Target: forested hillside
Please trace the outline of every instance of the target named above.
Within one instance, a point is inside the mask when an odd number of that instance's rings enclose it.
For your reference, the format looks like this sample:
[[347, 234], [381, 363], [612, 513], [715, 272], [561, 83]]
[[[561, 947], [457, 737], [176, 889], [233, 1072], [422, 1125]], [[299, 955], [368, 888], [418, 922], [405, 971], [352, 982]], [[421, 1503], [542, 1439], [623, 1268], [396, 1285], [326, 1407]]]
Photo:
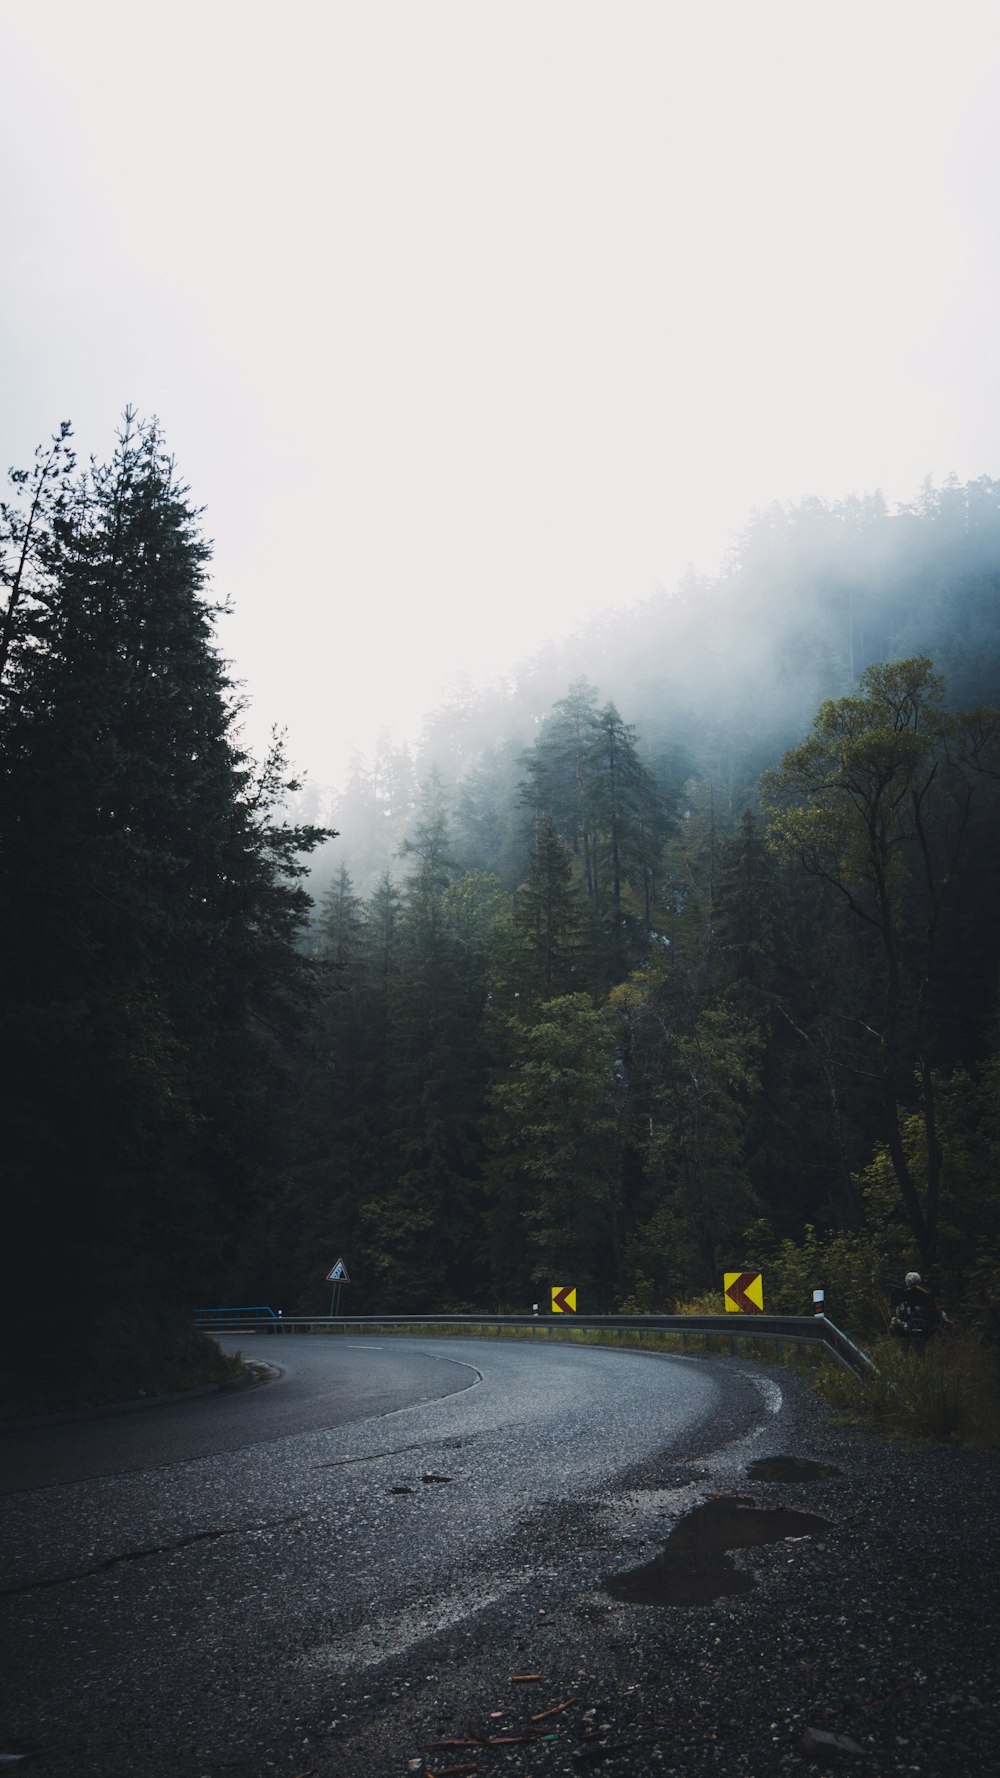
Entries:
[[295, 1244], [267, 1236], [259, 1277], [298, 1301], [313, 1250], [351, 1250], [359, 1280], [352, 1303], [417, 1308], [435, 1303], [521, 1306], [568, 1277], [591, 1306], [670, 1304], [816, 1230], [829, 1269], [891, 1278], [906, 1260], [943, 1271], [953, 1298], [984, 1293], [996, 1249], [998, 888], [996, 704], [1000, 703], [1000, 484], [930, 487], [895, 514], [878, 497], [760, 513], [734, 545], [725, 571], [584, 630], [483, 695], [467, 691], [429, 719], [416, 756], [386, 740], [327, 809], [340, 837], [322, 853], [315, 881], [324, 887], [309, 942], [325, 976], [323, 1061], [301, 1107], [313, 1146], [272, 1226], [294, 1230], [304, 1194], [311, 1204], [291, 1267], [274, 1273], [273, 1254]]
[[926, 486], [911, 504], [890, 514], [880, 496], [760, 511], [732, 544], [724, 571], [714, 581], [691, 574], [678, 587], [581, 627], [485, 690], [459, 686], [447, 705], [429, 715], [418, 747], [393, 743], [390, 714], [374, 757], [355, 756], [347, 785], [335, 792], [311, 785], [300, 806], [309, 818], [332, 822], [341, 836], [317, 862], [318, 881], [347, 865], [361, 893], [368, 894], [386, 867], [398, 874], [397, 853], [427, 773], [436, 768], [449, 785], [458, 844], [515, 888], [525, 861], [517, 795], [522, 753], [574, 681], [587, 679], [635, 725], [643, 762], [712, 787], [717, 816], [731, 824], [756, 793], [760, 772], [803, 738], [821, 701], [850, 693], [867, 665], [926, 654], [946, 680], [949, 698], [958, 708], [996, 700], [1000, 673], [1000, 483], [985, 477], [968, 485]]
[[238, 702], [220, 660], [206, 588], [208, 548], [156, 430], [127, 420], [113, 464], [76, 476], [66, 427], [4, 506], [0, 821], [5, 1172], [23, 1224], [14, 1274], [17, 1310], [45, 1301], [52, 1350], [86, 1349], [139, 1307], [188, 1311], [201, 1300], [326, 1309], [328, 1266], [347, 1260], [353, 1311], [526, 1308], [556, 1282], [577, 1286], [581, 1308], [672, 1307], [734, 1270], [801, 1249], [842, 1279], [845, 1296], [907, 1261], [938, 1270], [974, 1316], [1000, 1262], [997, 1216], [1000, 938], [1000, 483], [930, 488], [898, 514], [876, 499], [758, 514], [717, 580], [690, 580], [549, 650], [507, 682], [433, 714], [415, 754], [387, 740], [333, 800], [292, 782], [279, 750], [257, 765], [237, 743]]

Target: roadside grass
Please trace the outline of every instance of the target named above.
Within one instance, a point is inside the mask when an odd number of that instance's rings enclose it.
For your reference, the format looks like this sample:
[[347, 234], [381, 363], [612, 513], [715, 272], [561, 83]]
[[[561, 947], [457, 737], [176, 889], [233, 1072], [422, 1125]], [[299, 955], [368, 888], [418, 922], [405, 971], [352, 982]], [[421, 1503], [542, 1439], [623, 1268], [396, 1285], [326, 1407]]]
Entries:
[[[761, 1362], [779, 1362], [812, 1371], [823, 1361], [820, 1350], [801, 1349], [773, 1338], [739, 1339], [724, 1333], [672, 1332], [656, 1329], [590, 1329], [575, 1327], [571, 1318], [561, 1321], [544, 1318], [529, 1325], [513, 1327], [487, 1321], [475, 1331], [456, 1324], [414, 1323], [402, 1328], [388, 1322], [394, 1332], [426, 1338], [499, 1338], [506, 1341], [553, 1340], [564, 1343], [658, 1352], [750, 1357]], [[318, 1337], [327, 1337], [329, 1330], [324, 1328], [309, 1330]]]
[[827, 1364], [817, 1375], [816, 1386], [822, 1398], [844, 1417], [897, 1438], [953, 1441], [981, 1449], [1000, 1450], [1000, 1360], [972, 1335], [955, 1334], [933, 1339], [923, 1351], [888, 1337], [872, 1346], [873, 1369], [861, 1378]]

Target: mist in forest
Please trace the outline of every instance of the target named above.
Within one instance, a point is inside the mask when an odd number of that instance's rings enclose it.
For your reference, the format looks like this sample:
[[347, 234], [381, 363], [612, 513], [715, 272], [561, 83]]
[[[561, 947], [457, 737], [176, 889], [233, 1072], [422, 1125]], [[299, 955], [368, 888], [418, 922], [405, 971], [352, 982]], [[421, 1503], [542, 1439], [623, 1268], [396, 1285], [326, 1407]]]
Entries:
[[[510, 888], [516, 888], [531, 822], [521, 796], [532, 747], [572, 685], [589, 684], [601, 705], [611, 701], [632, 728], [642, 757], [689, 796], [709, 795], [722, 826], [732, 828], [745, 808], [756, 807], [759, 775], [804, 738], [822, 701], [853, 694], [865, 669], [879, 662], [926, 654], [944, 678], [948, 700], [958, 708], [1000, 701], [1000, 484], [984, 476], [968, 484], [925, 485], [895, 510], [880, 496], [764, 507], [732, 541], [724, 565], [714, 577], [690, 572], [669, 592], [661, 590], [623, 612], [608, 612], [524, 660], [514, 672], [480, 687], [462, 684], [429, 713], [413, 742], [399, 742], [386, 730], [367, 754], [358, 750], [341, 785], [308, 787], [292, 804], [298, 815], [336, 826], [339, 838], [317, 855], [314, 880], [320, 889], [332, 871], [347, 868], [366, 892], [385, 869], [400, 881], [407, 869], [399, 850], [420, 809], [421, 787], [437, 777], [460, 832], [467, 829], [464, 856], [482, 864], [482, 833], [491, 823], [508, 835], [490, 858]], [[477, 804], [494, 814], [475, 817]]]
[[[631, 4], [621, 12], [580, 0], [473, 10], [455, 0], [273, 8], [179, 0], [170, 17], [110, 0], [55, 3], [0, 18], [0, 122], [11, 251], [0, 299], [5, 376], [0, 461], [21, 466], [67, 416], [82, 458], [106, 459], [124, 406], [159, 419], [181, 472], [206, 510], [222, 649], [245, 693], [244, 738], [259, 755], [273, 727], [286, 728], [293, 765], [321, 793], [343, 787], [380, 741], [425, 760], [445, 751], [440, 711], [484, 700], [502, 711], [486, 740], [536, 721], [580, 672], [639, 715], [642, 697], [693, 709], [805, 709], [812, 670], [796, 618], [805, 516], [786, 573], [776, 555], [763, 579], [743, 557], [782, 527], [768, 512], [884, 498], [890, 514], [954, 472], [964, 486], [999, 470], [996, 207], [1000, 14], [978, 0], [959, 0], [947, 16], [897, 0], [871, 6]], [[871, 578], [880, 549], [891, 575], [905, 525], [829, 527], [816, 512], [814, 546], [832, 576], [821, 621], [837, 685], [876, 647], [869, 615], [849, 612], [851, 574]], [[120, 138], [123, 97], [139, 93], [146, 153]]]

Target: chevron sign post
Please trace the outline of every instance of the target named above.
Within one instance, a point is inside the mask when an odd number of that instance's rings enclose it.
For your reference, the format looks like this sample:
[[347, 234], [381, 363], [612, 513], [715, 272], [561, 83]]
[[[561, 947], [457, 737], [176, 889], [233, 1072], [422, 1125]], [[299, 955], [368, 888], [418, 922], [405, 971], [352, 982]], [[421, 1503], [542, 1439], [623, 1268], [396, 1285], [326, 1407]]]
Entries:
[[737, 1312], [763, 1314], [763, 1297], [762, 1274], [754, 1272], [742, 1271], [724, 1273], [724, 1307], [727, 1312]]
[[577, 1312], [576, 1287], [552, 1287], [551, 1298], [551, 1308], [553, 1313]]

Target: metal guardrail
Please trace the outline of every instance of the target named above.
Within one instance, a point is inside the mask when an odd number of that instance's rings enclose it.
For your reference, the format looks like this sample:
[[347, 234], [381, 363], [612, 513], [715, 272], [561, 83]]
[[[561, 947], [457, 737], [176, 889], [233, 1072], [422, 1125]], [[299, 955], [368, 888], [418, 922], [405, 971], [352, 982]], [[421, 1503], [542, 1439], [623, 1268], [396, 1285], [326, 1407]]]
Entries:
[[851, 1339], [824, 1316], [781, 1317], [726, 1313], [716, 1316], [647, 1315], [627, 1316], [544, 1315], [468, 1316], [446, 1314], [370, 1316], [284, 1316], [267, 1307], [255, 1309], [209, 1309], [196, 1312], [196, 1326], [210, 1333], [297, 1334], [419, 1330], [456, 1327], [500, 1337], [505, 1330], [544, 1330], [546, 1335], [568, 1333], [573, 1329], [614, 1333], [637, 1332], [641, 1343], [648, 1333], [677, 1333], [686, 1346], [691, 1335], [725, 1337], [736, 1356], [739, 1341], [772, 1341], [779, 1355], [788, 1344], [807, 1348], [821, 1346], [844, 1367], [859, 1375], [872, 1368], [872, 1361]]
[[221, 1308], [205, 1308], [196, 1310], [196, 1324], [200, 1329], [209, 1330], [223, 1321], [227, 1324], [223, 1331], [232, 1331], [232, 1323], [236, 1323], [241, 1327], [253, 1325], [255, 1331], [257, 1323], [280, 1322], [282, 1318], [279, 1312], [265, 1305]]

